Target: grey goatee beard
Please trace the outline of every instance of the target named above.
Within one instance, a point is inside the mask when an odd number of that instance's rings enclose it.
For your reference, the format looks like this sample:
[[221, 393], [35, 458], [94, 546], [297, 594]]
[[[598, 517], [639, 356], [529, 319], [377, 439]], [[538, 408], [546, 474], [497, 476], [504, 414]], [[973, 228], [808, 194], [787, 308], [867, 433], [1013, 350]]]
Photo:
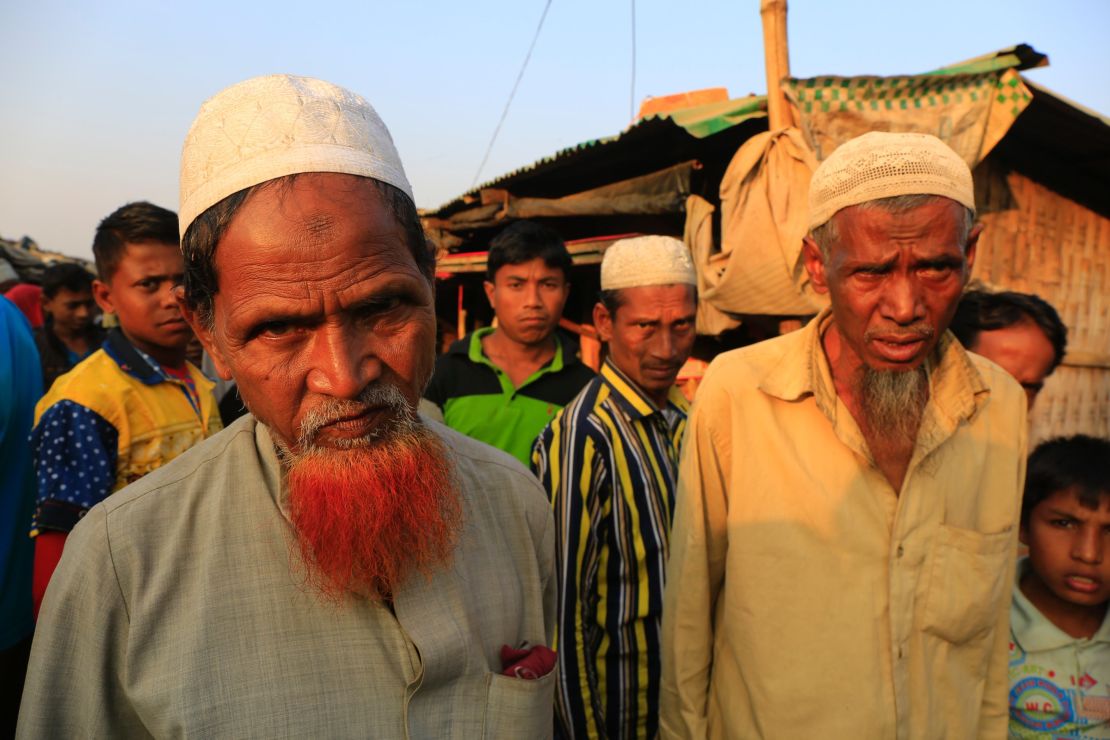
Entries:
[[928, 377], [924, 367], [906, 371], [881, 371], [866, 367], [860, 388], [864, 412], [873, 433], [888, 438], [892, 441], [911, 442], [915, 440], [924, 407], [927, 401], [929, 388]]

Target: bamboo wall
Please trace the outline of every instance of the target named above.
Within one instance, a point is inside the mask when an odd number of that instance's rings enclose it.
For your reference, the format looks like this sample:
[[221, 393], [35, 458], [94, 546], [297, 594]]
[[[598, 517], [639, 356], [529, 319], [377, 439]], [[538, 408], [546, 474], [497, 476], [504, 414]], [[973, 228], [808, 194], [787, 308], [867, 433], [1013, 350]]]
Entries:
[[1046, 382], [1031, 415], [1031, 444], [1053, 436], [1081, 433], [1110, 437], [1110, 220], [989, 159], [975, 172], [981, 217], [985, 224], [972, 276], [990, 288], [1035, 293], [1053, 304], [1068, 328], [1068, 351], [1064, 362]]

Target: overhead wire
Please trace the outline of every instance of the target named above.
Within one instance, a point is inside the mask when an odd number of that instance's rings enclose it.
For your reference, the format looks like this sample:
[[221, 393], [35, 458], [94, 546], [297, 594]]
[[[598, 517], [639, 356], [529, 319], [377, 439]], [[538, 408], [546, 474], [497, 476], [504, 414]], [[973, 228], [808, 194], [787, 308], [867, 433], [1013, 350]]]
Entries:
[[487, 163], [489, 157], [506, 117], [529, 62], [548, 13], [552, 0], [547, 0], [532, 40], [503, 110], [478, 169], [471, 184], [472, 191], [477, 184], [482, 171]]

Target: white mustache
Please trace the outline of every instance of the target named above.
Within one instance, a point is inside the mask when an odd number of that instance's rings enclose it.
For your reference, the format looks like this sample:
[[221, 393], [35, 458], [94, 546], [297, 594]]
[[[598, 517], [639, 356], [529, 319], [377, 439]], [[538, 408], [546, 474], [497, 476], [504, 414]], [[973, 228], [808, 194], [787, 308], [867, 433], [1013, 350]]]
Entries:
[[403, 393], [394, 385], [373, 384], [363, 390], [356, 400], [333, 399], [325, 402], [309, 411], [302, 420], [298, 434], [298, 445], [301, 450], [310, 449], [316, 436], [324, 426], [344, 418], [360, 415], [375, 409], [388, 409], [398, 418], [407, 419], [414, 416]]

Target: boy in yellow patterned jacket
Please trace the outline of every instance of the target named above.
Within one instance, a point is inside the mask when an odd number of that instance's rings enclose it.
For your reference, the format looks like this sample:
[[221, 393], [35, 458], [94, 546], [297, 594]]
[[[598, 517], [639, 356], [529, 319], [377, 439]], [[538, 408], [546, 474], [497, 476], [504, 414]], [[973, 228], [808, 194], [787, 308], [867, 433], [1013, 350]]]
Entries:
[[99, 224], [93, 246], [100, 279], [94, 282], [94, 296], [103, 310], [116, 316], [120, 327], [110, 332], [100, 349], [59, 379], [37, 405], [31, 441], [37, 484], [37, 499], [31, 534], [36, 540], [33, 592], [36, 613], [69, 531], [90, 508], [111, 494], [178, 456], [189, 447], [222, 428], [210, 381], [184, 358], [192, 333], [179, 312], [173, 291], [184, 275], [176, 213], [148, 203], [138, 202], [122, 206]]

